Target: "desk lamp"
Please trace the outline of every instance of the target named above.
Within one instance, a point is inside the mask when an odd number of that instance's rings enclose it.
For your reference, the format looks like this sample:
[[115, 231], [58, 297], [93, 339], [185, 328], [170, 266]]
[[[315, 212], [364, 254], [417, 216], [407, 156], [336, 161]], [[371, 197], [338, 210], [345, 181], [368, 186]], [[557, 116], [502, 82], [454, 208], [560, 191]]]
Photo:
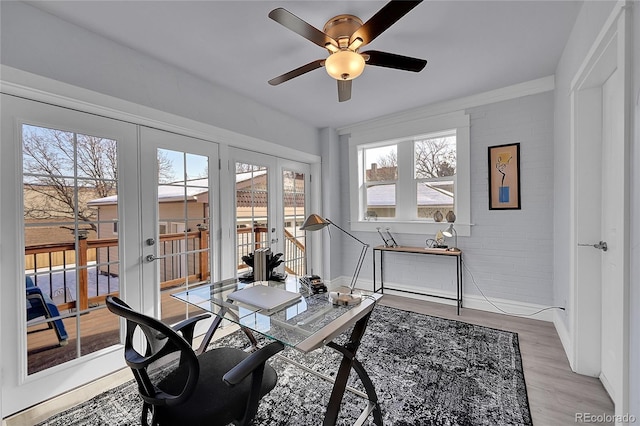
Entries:
[[442, 233], [444, 236], [449, 238], [453, 236], [455, 236], [455, 240], [454, 247], [449, 248], [448, 250], [451, 251], [458, 251], [457, 244], [457, 232], [454, 227], [454, 223], [451, 223]]
[[362, 244], [362, 248], [360, 254], [349, 289], [349, 293], [331, 292], [329, 294], [329, 300], [336, 305], [356, 305], [362, 302], [362, 296], [359, 294], [354, 294], [354, 288], [364, 260], [369, 245], [359, 239], [328, 219], [323, 218], [316, 214], [310, 214], [300, 229], [307, 231], [314, 231], [322, 229], [330, 225], [334, 226], [345, 234]]

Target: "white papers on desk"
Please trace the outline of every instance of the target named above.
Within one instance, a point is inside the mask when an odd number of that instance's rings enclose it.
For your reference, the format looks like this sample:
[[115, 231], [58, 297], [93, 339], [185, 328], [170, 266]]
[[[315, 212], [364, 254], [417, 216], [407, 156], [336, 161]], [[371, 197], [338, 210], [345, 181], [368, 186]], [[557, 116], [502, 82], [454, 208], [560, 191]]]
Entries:
[[228, 297], [230, 300], [235, 301], [263, 310], [273, 312], [292, 304], [300, 301], [301, 297], [299, 293], [289, 291], [276, 287], [261, 285], [255, 285], [231, 293]]

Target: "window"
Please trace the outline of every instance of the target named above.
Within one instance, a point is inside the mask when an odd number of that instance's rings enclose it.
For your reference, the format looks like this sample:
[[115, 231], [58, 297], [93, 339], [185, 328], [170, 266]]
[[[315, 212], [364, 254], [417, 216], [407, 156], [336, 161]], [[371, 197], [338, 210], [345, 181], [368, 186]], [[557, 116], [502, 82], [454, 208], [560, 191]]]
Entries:
[[398, 176], [397, 151], [397, 144], [383, 146], [363, 149], [364, 155], [364, 178], [366, 189], [366, 210], [364, 215], [367, 220], [376, 219], [380, 217], [388, 218], [392, 218], [396, 217], [396, 191]]
[[354, 166], [351, 170], [350, 183], [352, 192], [351, 201], [351, 229], [359, 231], [374, 231], [383, 224], [395, 232], [408, 233], [434, 233], [441, 228], [450, 211], [456, 216], [456, 230], [462, 235], [468, 235], [470, 218], [469, 143], [469, 120], [467, 115], [460, 112], [409, 121], [370, 127], [360, 133], [352, 131], [349, 142], [350, 150], [350, 160]]
[[436, 220], [438, 214], [445, 215], [449, 212], [455, 212], [456, 149], [456, 135], [454, 130], [453, 132], [439, 135], [430, 135], [423, 138], [419, 138], [413, 142], [413, 167], [416, 191], [415, 195], [417, 219]]

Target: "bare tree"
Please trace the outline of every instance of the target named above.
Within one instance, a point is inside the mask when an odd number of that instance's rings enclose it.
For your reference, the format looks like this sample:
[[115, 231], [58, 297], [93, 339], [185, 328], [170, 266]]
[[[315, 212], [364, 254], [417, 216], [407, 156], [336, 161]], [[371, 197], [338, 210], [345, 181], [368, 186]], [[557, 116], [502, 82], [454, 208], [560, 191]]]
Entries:
[[[110, 139], [39, 127], [23, 126], [23, 175], [25, 195], [24, 209], [25, 217], [33, 219], [77, 218], [88, 223], [95, 219], [95, 210], [87, 205], [90, 200], [117, 195], [118, 168], [117, 161], [117, 142]], [[159, 154], [159, 177], [170, 174], [170, 162]], [[95, 225], [90, 223], [90, 228], [95, 230]]]
[[416, 177], [421, 178], [447, 177], [455, 175], [456, 165], [456, 156], [455, 147], [449, 138], [434, 138], [421, 141], [415, 143], [415, 155]]
[[[454, 176], [456, 167], [456, 158], [455, 145], [450, 138], [438, 138], [426, 139], [415, 143], [415, 156], [416, 178], [430, 178]], [[392, 150], [383, 156], [379, 157], [376, 162], [378, 169], [376, 173], [377, 180], [389, 180], [397, 178], [397, 167], [398, 163], [396, 150]]]

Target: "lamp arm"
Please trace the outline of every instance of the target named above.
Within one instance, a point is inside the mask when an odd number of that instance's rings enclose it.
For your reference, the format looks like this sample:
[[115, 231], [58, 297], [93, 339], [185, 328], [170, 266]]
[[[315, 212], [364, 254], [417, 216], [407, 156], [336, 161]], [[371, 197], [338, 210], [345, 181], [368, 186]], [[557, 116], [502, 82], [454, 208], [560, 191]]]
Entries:
[[358, 242], [363, 246], [358, 260], [350, 286], [350, 292], [353, 293], [354, 288], [366, 255], [366, 252], [370, 245], [362, 241], [333, 222], [327, 218], [324, 219], [329, 223], [334, 226], [344, 233], [352, 238]]
[[369, 247], [369, 245], [368, 244], [364, 244], [361, 250], [361, 251], [352, 279], [350, 286], [350, 293], [353, 293], [354, 288], [366, 255], [366, 252]]
[[326, 221], [337, 228], [341, 231], [357, 241], [361, 244], [364, 245], [368, 246], [368, 244], [362, 241], [356, 237], [339, 226], [327, 218], [325, 218]]

